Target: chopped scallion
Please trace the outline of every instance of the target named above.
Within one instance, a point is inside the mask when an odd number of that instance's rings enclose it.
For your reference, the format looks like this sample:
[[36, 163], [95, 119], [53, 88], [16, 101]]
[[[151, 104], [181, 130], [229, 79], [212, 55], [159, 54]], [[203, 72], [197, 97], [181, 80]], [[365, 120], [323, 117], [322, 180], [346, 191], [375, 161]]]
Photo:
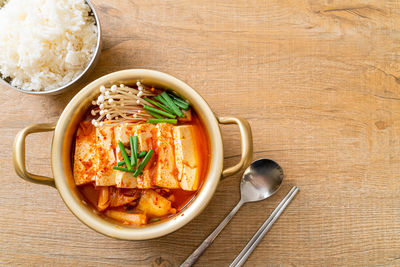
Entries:
[[177, 124], [177, 119], [150, 119], [146, 122], [154, 124], [160, 123], [164, 123]]
[[166, 92], [162, 92], [164, 93], [161, 93], [161, 96], [165, 99], [168, 104], [168, 106], [172, 109], [174, 113], [180, 117], [184, 117], [183, 113], [182, 112], [179, 108], [173, 101], [170, 97]]
[[185, 110], [188, 110], [189, 108], [189, 104], [187, 102], [180, 98], [174, 95], [170, 94], [169, 95], [173, 100], [176, 105], [181, 108]]
[[126, 166], [128, 170], [132, 170], [132, 167], [128, 156], [124, 146], [122, 143], [123, 142], [118, 142], [118, 147], [119, 145], [120, 150], [125, 162]]
[[161, 104], [153, 100], [146, 97], [143, 98], [143, 99], [152, 104], [162, 109], [167, 112], [172, 113], [173, 113], [172, 110], [171, 111], [168, 107]]
[[165, 105], [170, 111], [171, 115], [172, 114], [174, 113], [171, 107], [168, 103], [161, 95], [161, 94], [154, 97], [154, 98]]
[[[147, 152], [148, 151], [143, 151], [137, 154], [137, 158], [141, 158], [145, 156]], [[125, 161], [123, 160], [121, 161], [120, 161], [116, 164], [119, 166], [125, 165]], [[131, 158], [130, 156], [129, 158]]]
[[179, 107], [185, 110], [188, 110], [189, 108], [189, 104], [186, 103], [186, 105], [182, 103], [177, 101], [174, 99], [173, 98], [174, 103]]
[[142, 161], [139, 165], [135, 172], [133, 174], [134, 177], [137, 177], [143, 170], [153, 154], [153, 150], [151, 149], [150, 149]]
[[137, 150], [138, 142], [138, 138], [135, 134], [135, 136], [130, 136], [130, 140], [131, 154], [131, 165], [133, 166], [137, 166]]
[[145, 110], [147, 113], [156, 118], [162, 119], [163, 117], [160, 115], [154, 112], [147, 110]]
[[145, 156], [147, 153], [147, 151], [143, 151], [137, 154], [137, 158], [141, 158]]
[[149, 111], [157, 113], [162, 115], [173, 119], [174, 118], [176, 118], [176, 116], [170, 113], [166, 112], [165, 111], [154, 108], [147, 105], [143, 105], [143, 108], [147, 111]]

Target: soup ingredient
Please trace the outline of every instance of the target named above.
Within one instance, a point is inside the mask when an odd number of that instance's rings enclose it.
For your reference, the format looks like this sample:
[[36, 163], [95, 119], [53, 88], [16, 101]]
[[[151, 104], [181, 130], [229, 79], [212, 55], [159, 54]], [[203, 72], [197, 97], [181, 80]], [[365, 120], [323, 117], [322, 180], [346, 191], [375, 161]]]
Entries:
[[122, 222], [126, 224], [130, 224], [143, 225], [147, 224], [147, 217], [145, 214], [135, 213], [127, 213], [122, 211], [114, 210], [107, 210], [105, 213], [107, 216], [111, 218]]
[[199, 185], [201, 165], [201, 160], [199, 159], [199, 155], [195, 150], [199, 148], [195, 137], [196, 135], [196, 127], [189, 125], [181, 125], [173, 128], [173, 136], [175, 151], [175, 155], [176, 167], [178, 170], [178, 180], [182, 189], [191, 191], [197, 189]]
[[121, 84], [118, 86], [114, 84], [110, 87], [100, 86], [100, 94], [96, 100], [91, 103], [96, 107], [90, 113], [97, 118], [92, 120], [92, 124], [97, 127], [102, 126], [105, 124], [109, 124], [114, 125], [122, 123], [139, 122], [144, 122], [152, 116], [144, 111], [143, 105], [153, 106], [154, 105], [144, 100], [144, 97], [154, 96], [159, 92], [155, 89], [144, 85], [138, 81], [135, 88]]
[[80, 75], [93, 56], [97, 43], [98, 34], [94, 17], [90, 15], [91, 10], [84, 0], [70, 0], [66, 1], [56, 0], [9, 0], [0, 10], [0, 73], [3, 78], [11, 78], [11, 85], [24, 90], [34, 91], [49, 90], [65, 85]]
[[135, 156], [137, 156], [137, 145], [138, 141], [137, 136], [132, 137], [132, 135], [130, 138], [131, 152], [134, 155], [130, 157], [131, 160], [133, 158], [136, 158], [135, 162], [134, 164], [130, 163], [132, 162], [129, 157], [126, 152], [124, 146], [122, 142], [118, 142], [119, 147], [124, 159], [123, 163], [128, 167], [126, 168], [125, 168], [118, 166], [119, 162], [117, 166], [113, 166], [113, 169], [116, 170], [129, 172], [133, 172], [133, 176], [136, 177], [141, 174], [142, 174], [142, 171], [150, 159], [153, 154], [153, 150], [151, 149], [147, 152], [142, 161], [136, 170], [132, 170], [132, 164], [134, 167], [137, 163], [137, 159]]
[[145, 190], [142, 195], [137, 206], [137, 209], [144, 212], [147, 216], [152, 217], [161, 217], [167, 215], [167, 214], [176, 213], [175, 209], [171, 207], [171, 202], [153, 190], [149, 189], [150, 190]]
[[[137, 154], [137, 158], [141, 158], [145, 156], [147, 153], [147, 151], [143, 151]], [[125, 162], [123, 159], [121, 162], [120, 160], [117, 164], [117, 166], [120, 166], [125, 164]]]
[[183, 114], [184, 112], [184, 117], [179, 119], [180, 122], [190, 122], [192, 119], [191, 114], [191, 110], [189, 109], [187, 110], [182, 110]]
[[131, 203], [135, 200], [141, 197], [141, 190], [133, 189], [124, 189], [112, 187], [108, 187], [111, 192], [110, 195], [110, 207], [120, 207]]
[[152, 116], [159, 119], [163, 119], [164, 118], [160, 115], [154, 112], [147, 110], [146, 111], [147, 113]]
[[169, 113], [173, 113], [169, 108], [155, 101], [145, 97], [143, 99], [156, 106], [160, 108]]
[[120, 149], [121, 153], [123, 157], [128, 170], [132, 170], [132, 167], [129, 159], [123, 144], [121, 143], [123, 142], [118, 142], [118, 145]]
[[136, 166], [137, 164], [137, 151], [138, 141], [138, 137], [135, 135], [133, 138], [131, 135], [130, 139], [131, 153], [132, 154], [131, 159], [131, 164], [132, 166]]
[[141, 158], [145, 156], [147, 153], [147, 151], [143, 151], [137, 154], [137, 158]]
[[135, 88], [127, 86], [123, 84], [118, 85], [113, 85], [109, 88], [104, 86], [100, 86], [100, 94], [96, 100], [91, 103], [96, 106], [90, 113], [97, 118], [92, 120], [92, 124], [97, 127], [101, 127], [106, 124], [116, 124], [124, 122], [145, 122], [151, 119], [155, 118], [161, 121], [152, 120], [148, 121], [155, 124], [163, 122], [177, 124], [176, 116], [179, 116], [179, 120], [186, 121], [191, 121], [191, 115], [188, 103], [175, 95], [168, 95], [167, 93], [145, 85], [138, 81]]
[[[165, 122], [173, 124], [177, 124], [177, 121], [173, 120], [172, 121], [166, 120], [159, 115], [162, 115], [169, 118], [174, 119], [179, 115], [180, 120], [185, 121], [190, 121], [191, 117], [190, 118], [189, 104], [185, 101], [176, 96], [163, 92], [153, 98], [157, 100], [157, 101], [151, 99], [147, 97], [143, 99], [154, 105], [162, 110], [144, 105], [146, 112], [154, 117], [160, 120], [149, 120], [147, 121], [155, 124]], [[180, 111], [181, 107], [185, 112]]]
[[156, 100], [162, 103], [167, 107], [170, 112], [170, 113], [174, 113], [174, 112], [170, 107], [168, 103], [161, 95], [158, 95], [154, 97]]
[[157, 113], [166, 117], [173, 118], [171, 119], [176, 118], [176, 116], [167, 112], [161, 110], [145, 105], [142, 107], [147, 111], [148, 111], [152, 112]]
[[99, 196], [98, 203], [97, 205], [99, 210], [102, 211], [109, 207], [109, 203], [110, 205], [109, 196], [109, 187], [100, 187], [100, 191]]
[[[138, 151], [148, 151], [155, 148], [153, 142], [154, 138], [153, 137], [154, 125], [146, 123], [136, 125], [134, 134], [138, 136]], [[143, 170], [143, 174], [137, 177], [137, 181], [138, 187], [147, 188], [155, 187], [152, 184], [152, 168], [154, 161], [152, 157], [147, 166]]]
[[146, 155], [143, 160], [139, 165], [137, 169], [134, 173], [133, 176], [136, 177], [140, 174], [150, 159], [153, 154], [153, 150], [151, 148]]
[[[138, 136], [138, 151], [147, 151], [153, 148], [152, 146], [153, 138], [152, 131], [155, 127], [153, 125], [144, 123], [144, 124], [123, 123], [115, 127], [116, 142], [122, 142], [125, 147], [129, 147], [130, 140], [130, 136]], [[151, 174], [149, 169], [145, 168], [142, 175], [135, 177], [131, 174], [124, 173], [118, 171], [116, 175], [116, 183], [118, 187], [126, 187], [151, 188]], [[122, 160], [122, 155], [119, 151], [119, 147], [118, 146], [116, 152], [117, 160]]]
[[97, 186], [110, 186], [115, 185], [115, 174], [113, 168], [117, 161], [114, 150], [114, 128], [111, 126], [105, 126], [100, 128], [96, 128], [96, 143], [92, 146], [96, 146], [97, 150], [96, 161], [97, 173], [95, 182]]
[[172, 133], [173, 125], [166, 123], [160, 123], [156, 125], [156, 146], [158, 149], [157, 162], [155, 180], [155, 185], [161, 187], [173, 189], [180, 188], [178, 179], [175, 175], [175, 159], [174, 142]]
[[[199, 188], [207, 166], [208, 148], [202, 127], [196, 114], [194, 112], [191, 124], [175, 126], [167, 123], [160, 123], [156, 125], [145, 123], [122, 123], [113, 126], [107, 125], [100, 127], [94, 127], [91, 123], [86, 121], [81, 123], [77, 132], [75, 152], [79, 150], [79, 145], [83, 148], [94, 147], [92, 159], [95, 163], [91, 172], [96, 174], [97, 180], [90, 179], [83, 185], [79, 186], [87, 201], [103, 214], [124, 224], [132, 224], [141, 225], [157, 221], [152, 219], [161, 219], [174, 214], [185, 206]], [[137, 177], [133, 176], [135, 167], [130, 171], [126, 168], [126, 164], [120, 164], [123, 158], [119, 143], [122, 143], [130, 163], [133, 155], [145, 154], [144, 158], [137, 157], [137, 168], [140, 172]], [[111, 172], [104, 176], [101, 171], [106, 166], [107, 171], [111, 162], [118, 166], [111, 167]], [[105, 183], [114, 184], [110, 186], [97, 186], [104, 183], [99, 179], [105, 179]], [[82, 159], [74, 154], [74, 165]], [[98, 157], [103, 157], [108, 160], [99, 161]], [[138, 142], [134, 147], [136, 137]], [[81, 141], [86, 139], [86, 144]], [[82, 164], [83, 168], [87, 165]]]
[[74, 159], [74, 170], [73, 168], [75, 183], [79, 185], [95, 181], [97, 174], [97, 169], [96, 160], [97, 156], [96, 137], [96, 128], [88, 122], [82, 122], [77, 130]]
[[189, 108], [189, 104], [185, 101], [178, 97], [171, 94], [168, 95], [173, 99], [173, 102], [178, 106], [185, 110], [188, 110]]
[[161, 95], [165, 100], [167, 102], [168, 106], [174, 113], [180, 117], [182, 117], [184, 116], [180, 109], [179, 109], [169, 96], [166, 92], [163, 92]]
[[[123, 123], [114, 127], [109, 126], [95, 127], [88, 122], [82, 122], [79, 127], [76, 138], [74, 160], [74, 178], [77, 185], [93, 182], [98, 186], [110, 186], [115, 185], [120, 188], [131, 188], [148, 189], [156, 187], [194, 191], [198, 189], [202, 165], [200, 154], [202, 148], [198, 141], [197, 126], [189, 125], [174, 126], [166, 123], [160, 123], [155, 126], [147, 123], [133, 124]], [[137, 152], [147, 154], [142, 158], [137, 159], [138, 166], [135, 171], [132, 167], [130, 171], [125, 162], [130, 162], [133, 151], [129, 149], [131, 136], [138, 138]], [[116, 164], [123, 159], [123, 153], [127, 157], [122, 164]]]
[[151, 119], [147, 120], [148, 123], [152, 123], [155, 124], [160, 123], [164, 123], [177, 124], [178, 120], [177, 122], [177, 119]]

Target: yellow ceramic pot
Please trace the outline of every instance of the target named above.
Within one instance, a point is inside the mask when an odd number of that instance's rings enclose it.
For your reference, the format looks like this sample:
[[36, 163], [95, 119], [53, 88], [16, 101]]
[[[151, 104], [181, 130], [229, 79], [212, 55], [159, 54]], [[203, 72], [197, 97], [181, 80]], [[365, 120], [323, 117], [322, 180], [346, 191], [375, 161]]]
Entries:
[[[14, 163], [17, 174], [24, 179], [31, 182], [53, 186], [58, 190], [62, 199], [74, 215], [85, 224], [98, 232], [111, 237], [128, 240], [142, 240], [160, 237], [168, 234], [182, 227], [198, 215], [207, 205], [211, 199], [221, 178], [237, 173], [250, 163], [253, 151], [251, 130], [247, 121], [236, 117], [217, 117], [202, 97], [192, 88], [183, 82], [167, 74], [152, 70], [136, 69], [115, 72], [100, 78], [91, 83], [81, 90], [67, 105], [57, 123], [49, 124], [36, 124], [28, 127], [19, 132], [15, 139], [14, 146]], [[209, 136], [211, 155], [209, 171], [202, 187], [196, 196], [187, 207], [173, 217], [149, 225], [137, 227], [124, 225], [101, 217], [90, 207], [83, 202], [79, 191], [75, 185], [73, 177], [71, 157], [71, 151], [74, 134], [81, 119], [90, 106], [92, 100], [96, 99], [99, 94], [99, 88], [102, 84], [107, 86], [116, 83], [132, 84], [139, 80], [146, 84], [150, 84], [164, 88], [171, 88], [179, 94], [190, 101], [191, 105], [200, 117], [205, 126]], [[25, 165], [25, 139], [28, 134], [45, 131], [54, 131], [51, 152], [51, 161], [53, 178], [37, 175], [27, 172]], [[223, 169], [223, 144], [219, 124], [237, 124], [240, 130], [242, 155], [239, 163], [232, 167]]]

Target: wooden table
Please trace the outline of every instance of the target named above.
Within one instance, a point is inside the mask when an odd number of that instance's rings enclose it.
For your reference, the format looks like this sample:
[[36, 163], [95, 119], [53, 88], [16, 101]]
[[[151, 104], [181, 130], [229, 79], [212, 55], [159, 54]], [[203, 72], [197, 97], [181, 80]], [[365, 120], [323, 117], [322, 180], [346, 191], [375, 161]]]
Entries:
[[[251, 123], [254, 140], [254, 159], [264, 157], [273, 159], [280, 163], [287, 175], [279, 193], [265, 201], [245, 205], [199, 261], [197, 266], [225, 266], [229, 264], [292, 186], [298, 185], [300, 192], [249, 259], [246, 266], [315, 266], [400, 265], [400, 66], [400, 3], [396, 1], [281, 1], [116, 1], [94, 0], [104, 29], [104, 47], [100, 62], [88, 82], [113, 71], [130, 68], [156, 69], [173, 75], [193, 86], [208, 102], [217, 114], [242, 116]], [[63, 266], [178, 266], [219, 223], [239, 199], [239, 174], [222, 181], [212, 201], [204, 212], [181, 230], [160, 239], [140, 242], [119, 241], [98, 234], [79, 222], [64, 205], [57, 191], [52, 188], [28, 183], [18, 178], [12, 166], [12, 144], [15, 134], [24, 127], [33, 123], [56, 121], [65, 106], [78, 90], [57, 96], [33, 96], [1, 88], [4, 102], [0, 107], [0, 265]], [[34, 173], [51, 175], [49, 156], [51, 137], [50, 133], [28, 137], [27, 158], [29, 169]], [[239, 131], [233, 126], [223, 126], [225, 166], [232, 165], [240, 159]]]

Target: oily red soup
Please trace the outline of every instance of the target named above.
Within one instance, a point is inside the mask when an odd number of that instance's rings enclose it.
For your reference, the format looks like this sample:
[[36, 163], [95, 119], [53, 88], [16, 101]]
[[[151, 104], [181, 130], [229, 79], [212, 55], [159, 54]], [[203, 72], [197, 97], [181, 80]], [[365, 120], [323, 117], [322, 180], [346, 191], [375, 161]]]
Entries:
[[101, 88], [99, 97], [85, 115], [76, 132], [72, 157], [73, 161], [75, 182], [84, 200], [102, 215], [118, 222], [131, 225], [144, 225], [156, 222], [175, 215], [188, 205], [201, 188], [208, 173], [210, 157], [210, 148], [208, 134], [199, 116], [189, 103], [170, 92], [166, 95], [166, 91], [137, 83], [138, 85]]

